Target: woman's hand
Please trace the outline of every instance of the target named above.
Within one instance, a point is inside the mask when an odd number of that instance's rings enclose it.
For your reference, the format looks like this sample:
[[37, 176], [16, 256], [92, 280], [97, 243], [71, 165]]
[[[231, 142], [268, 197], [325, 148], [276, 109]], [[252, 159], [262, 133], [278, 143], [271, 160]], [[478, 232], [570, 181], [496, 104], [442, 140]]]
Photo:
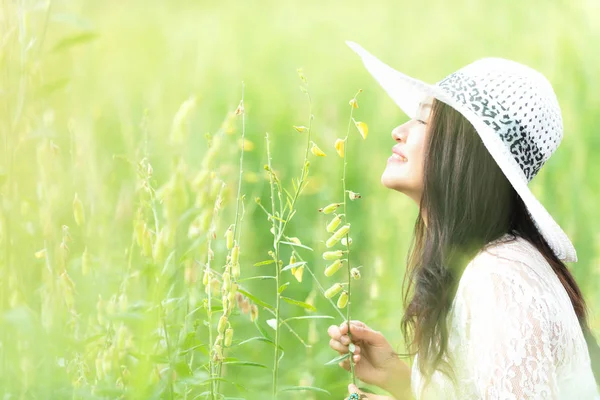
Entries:
[[[353, 358], [355, 365], [354, 372], [361, 381], [378, 386], [397, 397], [402, 398], [410, 394], [410, 369], [407, 364], [400, 360], [389, 343], [381, 333], [373, 330], [360, 321], [352, 321], [350, 331], [355, 348]], [[348, 326], [345, 321], [340, 327], [333, 325], [328, 328], [328, 333], [331, 338], [330, 347], [342, 354], [348, 353], [350, 341], [348, 334]], [[339, 364], [343, 369], [350, 370], [350, 360], [346, 359]]]

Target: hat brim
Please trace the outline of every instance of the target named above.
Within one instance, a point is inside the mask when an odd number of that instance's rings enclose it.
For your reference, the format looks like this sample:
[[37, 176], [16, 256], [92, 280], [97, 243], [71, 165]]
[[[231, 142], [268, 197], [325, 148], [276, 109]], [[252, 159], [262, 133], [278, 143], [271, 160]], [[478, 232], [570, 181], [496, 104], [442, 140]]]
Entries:
[[392, 99], [410, 118], [414, 118], [421, 101], [430, 96], [447, 104], [462, 114], [473, 126], [478, 133], [487, 149], [523, 201], [538, 230], [543, 236], [557, 257], [561, 260], [568, 262], [577, 262], [577, 257], [575, 249], [569, 238], [529, 189], [525, 175], [500, 138], [487, 124], [468, 108], [454, 101], [441, 87], [427, 83], [411, 77], [398, 71], [384, 63], [356, 43], [347, 40], [347, 45], [360, 56], [366, 68], [375, 79]]

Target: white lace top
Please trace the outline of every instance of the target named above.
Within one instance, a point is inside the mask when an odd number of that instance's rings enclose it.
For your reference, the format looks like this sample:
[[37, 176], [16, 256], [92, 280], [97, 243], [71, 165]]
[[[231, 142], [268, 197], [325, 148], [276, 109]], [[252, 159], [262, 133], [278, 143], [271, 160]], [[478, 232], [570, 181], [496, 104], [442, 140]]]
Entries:
[[416, 399], [503, 399], [600, 399], [593, 373], [586, 342], [568, 295], [555, 273], [535, 247], [523, 239], [505, 235], [477, 254], [466, 268], [461, 278], [448, 318], [449, 330], [448, 353], [451, 358], [447, 358], [456, 375], [458, 383], [456, 389], [447, 376], [438, 371], [434, 373], [430, 384], [424, 387], [424, 378], [418, 369], [416, 355], [411, 374], [412, 391]]

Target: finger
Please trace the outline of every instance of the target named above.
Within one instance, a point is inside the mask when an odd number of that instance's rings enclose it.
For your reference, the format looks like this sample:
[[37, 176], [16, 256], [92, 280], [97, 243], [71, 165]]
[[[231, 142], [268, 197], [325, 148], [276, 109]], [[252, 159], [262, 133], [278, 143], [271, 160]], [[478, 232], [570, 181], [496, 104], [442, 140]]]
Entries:
[[[342, 335], [347, 334], [348, 330], [348, 326], [346, 321], [345, 321], [339, 326], [340, 332]], [[351, 325], [356, 326], [358, 326], [366, 328], [367, 326], [362, 321], [356, 320], [351, 320]]]
[[353, 341], [361, 340], [371, 344], [380, 344], [386, 341], [383, 335], [379, 331], [375, 331], [370, 328], [366, 327], [362, 327], [354, 325], [351, 325], [351, 332]]
[[329, 344], [332, 349], [339, 352], [341, 354], [349, 353], [348, 352], [348, 346], [343, 345], [343, 344], [338, 341], [334, 339], [330, 339], [330, 340]]
[[345, 360], [337, 364], [340, 366], [340, 367], [348, 371], [350, 371], [350, 365], [348, 361], [349, 360]]
[[331, 325], [328, 329], [328, 334], [331, 338], [336, 340], [339, 341], [342, 334], [340, 333], [340, 329], [339, 327], [335, 325]]
[[350, 394], [355, 393], [359, 394], [361, 399], [369, 399], [369, 397], [359, 389], [358, 388], [357, 386], [351, 383], [351, 384], [348, 385], [348, 391]]

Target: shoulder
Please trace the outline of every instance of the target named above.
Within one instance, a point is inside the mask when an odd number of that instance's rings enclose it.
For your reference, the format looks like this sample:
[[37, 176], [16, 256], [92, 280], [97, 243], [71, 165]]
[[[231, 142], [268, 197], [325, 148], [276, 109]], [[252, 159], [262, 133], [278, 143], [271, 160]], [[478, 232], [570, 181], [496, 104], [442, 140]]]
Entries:
[[536, 286], [547, 278], [549, 273], [553, 273], [552, 269], [543, 256], [536, 247], [523, 238], [506, 235], [500, 239], [490, 243], [478, 252], [466, 267], [463, 275], [466, 281], [473, 279], [481, 280], [508, 281]]
[[536, 303], [543, 300], [548, 302], [556, 288], [557, 278], [554, 272], [541, 253], [528, 241], [519, 237], [509, 237], [505, 235], [502, 239], [491, 243], [480, 251], [469, 263], [465, 269], [459, 285], [459, 290], [464, 299], [471, 303], [488, 301], [496, 305], [501, 305], [505, 307]]

